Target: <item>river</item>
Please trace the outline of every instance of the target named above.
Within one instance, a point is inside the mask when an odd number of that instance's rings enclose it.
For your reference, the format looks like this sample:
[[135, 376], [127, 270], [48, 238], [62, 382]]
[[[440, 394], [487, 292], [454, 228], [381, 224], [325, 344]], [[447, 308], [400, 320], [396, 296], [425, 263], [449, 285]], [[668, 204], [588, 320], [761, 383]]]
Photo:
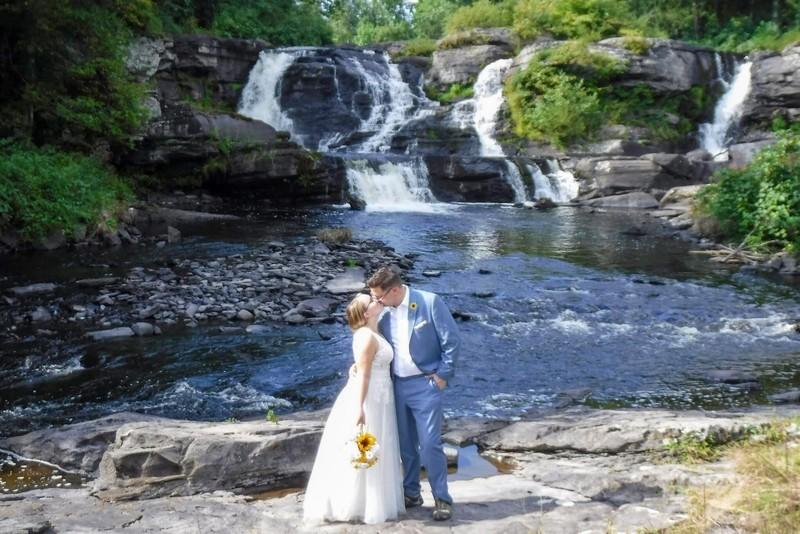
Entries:
[[[639, 236], [624, 233], [642, 216], [626, 213], [597, 213], [566, 207], [543, 212], [495, 204], [434, 204], [424, 212], [359, 212], [338, 208], [260, 212], [243, 221], [198, 228], [177, 245], [107, 250], [62, 251], [5, 257], [0, 283], [4, 287], [40, 282], [64, 282], [97, 274], [98, 264], [109, 274], [123, 275], [133, 267], [158, 265], [173, 258], [226, 256], [258, 249], [274, 238], [290, 241], [329, 226], [352, 227], [355, 237], [381, 239], [401, 252], [419, 254], [409, 280], [413, 286], [441, 293], [451, 309], [470, 314], [471, 320], [459, 321], [463, 345], [446, 401], [446, 414], [517, 418], [534, 409], [559, 405], [564, 389], [589, 388], [588, 405], [709, 409], [767, 402], [768, 394], [800, 385], [800, 334], [796, 332], [798, 287], [783, 280], [723, 267], [688, 253], [691, 244], [658, 234]], [[127, 410], [197, 420], [262, 417], [270, 407], [280, 413], [328, 406], [344, 383], [351, 358], [349, 329], [339, 323], [310, 326], [277, 325], [264, 335], [219, 332], [219, 323], [191, 327], [165, 327], [163, 336], [91, 343], [80, 336], [90, 327], [82, 324], [48, 335], [13, 335], [6, 324], [0, 356], [0, 434], [8, 435]], [[723, 368], [756, 374], [756, 384], [737, 386], [707, 380], [706, 373]], [[439, 277], [423, 276], [426, 270], [442, 271]]]

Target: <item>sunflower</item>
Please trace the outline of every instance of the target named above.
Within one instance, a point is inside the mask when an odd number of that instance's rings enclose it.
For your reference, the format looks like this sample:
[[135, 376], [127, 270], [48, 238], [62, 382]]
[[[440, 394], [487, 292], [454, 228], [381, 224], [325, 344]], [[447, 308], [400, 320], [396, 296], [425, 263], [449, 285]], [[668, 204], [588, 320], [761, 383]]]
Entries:
[[377, 441], [375, 436], [370, 433], [365, 431], [357, 437], [357, 443], [359, 451], [363, 453], [371, 450]]

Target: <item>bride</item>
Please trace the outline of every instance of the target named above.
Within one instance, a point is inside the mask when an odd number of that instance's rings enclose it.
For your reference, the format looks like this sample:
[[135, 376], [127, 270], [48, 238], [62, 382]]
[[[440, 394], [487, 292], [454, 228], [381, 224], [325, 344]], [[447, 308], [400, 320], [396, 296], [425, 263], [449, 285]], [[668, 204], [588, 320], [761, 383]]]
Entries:
[[[304, 506], [304, 521], [318, 523], [324, 520], [343, 521], [361, 521], [370, 524], [396, 519], [399, 513], [405, 512], [398, 434], [393, 391], [389, 368], [393, 355], [392, 347], [377, 331], [377, 323], [384, 306], [379, 302], [373, 302], [368, 294], [360, 294], [351, 301], [346, 310], [347, 320], [353, 332], [353, 352], [357, 370], [336, 399], [325, 426], [305, 495]], [[377, 463], [370, 468], [360, 469], [352, 466], [346, 443], [354, 438], [361, 423], [375, 436], [380, 449]]]

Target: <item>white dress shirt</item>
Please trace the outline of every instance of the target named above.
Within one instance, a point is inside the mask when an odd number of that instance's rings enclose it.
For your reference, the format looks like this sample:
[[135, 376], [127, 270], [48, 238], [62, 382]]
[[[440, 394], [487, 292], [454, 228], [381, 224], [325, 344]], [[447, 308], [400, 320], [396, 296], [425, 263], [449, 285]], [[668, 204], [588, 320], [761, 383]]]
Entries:
[[411, 357], [409, 345], [410, 340], [408, 319], [409, 307], [410, 291], [408, 287], [404, 285], [405, 296], [401, 304], [389, 311], [390, 315], [390, 323], [392, 343], [394, 349], [393, 370], [395, 375], [399, 377], [406, 377], [421, 374], [422, 372], [416, 365]]

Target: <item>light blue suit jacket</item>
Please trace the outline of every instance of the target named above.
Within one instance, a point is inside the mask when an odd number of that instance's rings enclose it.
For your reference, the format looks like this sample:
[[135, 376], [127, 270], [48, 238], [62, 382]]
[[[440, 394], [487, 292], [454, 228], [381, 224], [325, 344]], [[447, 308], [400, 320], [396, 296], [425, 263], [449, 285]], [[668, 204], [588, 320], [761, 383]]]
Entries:
[[[408, 288], [409, 294], [409, 309], [408, 313], [410, 354], [414, 362], [424, 374], [436, 374], [449, 382], [454, 373], [454, 363], [460, 344], [458, 328], [450, 312], [441, 297], [430, 292]], [[386, 312], [379, 322], [379, 332], [391, 343], [391, 314]]]

